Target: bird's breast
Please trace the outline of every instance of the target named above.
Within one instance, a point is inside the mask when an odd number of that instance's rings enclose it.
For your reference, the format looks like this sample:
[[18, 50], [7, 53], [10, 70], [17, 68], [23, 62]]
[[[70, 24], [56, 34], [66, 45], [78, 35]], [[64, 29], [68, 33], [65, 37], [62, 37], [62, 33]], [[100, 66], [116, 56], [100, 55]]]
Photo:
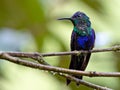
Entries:
[[92, 35], [88, 36], [79, 36], [77, 39], [77, 43], [80, 49], [87, 50], [93, 49], [92, 48], [94, 45], [94, 39]]

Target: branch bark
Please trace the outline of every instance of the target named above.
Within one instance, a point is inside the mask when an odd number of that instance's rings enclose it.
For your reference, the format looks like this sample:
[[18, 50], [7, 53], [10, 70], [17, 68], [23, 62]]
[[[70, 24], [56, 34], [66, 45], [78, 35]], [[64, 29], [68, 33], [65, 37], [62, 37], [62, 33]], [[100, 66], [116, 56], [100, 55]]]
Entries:
[[[51, 66], [48, 65], [42, 58], [42, 57], [37, 54], [25, 53], [26, 54], [22, 53], [14, 53], [8, 52], [10, 53], [6, 52], [3, 53], [2, 51], [0, 54], [0, 58], [3, 59], [5, 59], [18, 64], [24, 65], [24, 63], [26, 67], [27, 66], [34, 68], [38, 68], [44, 70], [52, 71], [56, 72], [60, 72], [68, 74], [76, 75], [80, 76], [78, 75], [93, 77], [120, 77], [120, 72], [103, 72], [89, 71], [82, 71], [78, 70], [80, 71], [76, 70], [62, 68]], [[14, 57], [12, 57], [13, 56], [26, 57], [35, 59], [39, 62], [43, 64], [33, 63], [35, 62], [29, 62], [25, 60], [21, 61], [20, 59], [15, 59], [15, 61], [13, 61], [14, 59], [12, 61], [12, 58], [16, 58]], [[11, 58], [9, 56], [9, 58], [5, 55], [10, 55], [8, 56], [13, 55], [11, 57]]]
[[[0, 58], [5, 59], [3, 60], [7, 60], [14, 63], [25, 66], [38, 69], [47, 70], [52, 72], [50, 73], [54, 73], [51, 71], [53, 71], [57, 72], [59, 75], [69, 79], [72, 81], [75, 81], [77, 83], [82, 84], [89, 87], [99, 90], [112, 90], [112, 89], [105, 87], [104, 87], [90, 83], [83, 80], [78, 79], [70, 75], [66, 74], [64, 74], [64, 71], [65, 73], [67, 69], [60, 68], [51, 66], [44, 65], [33, 62], [28, 61], [24, 60], [14, 57], [11, 56], [6, 53], [2, 53], [1, 55], [0, 53]], [[58, 73], [61, 71], [62, 69], [63, 71], [63, 73]]]
[[[83, 80], [78, 79], [71, 75], [76, 75], [80, 76], [78, 75], [93, 77], [120, 77], [120, 73], [118, 72], [103, 72], [87, 71], [83, 71], [73, 70], [62, 68], [51, 66], [47, 63], [44, 61], [43, 57], [51, 56], [55, 56], [70, 55], [74, 55], [82, 53], [90, 53], [105, 52], [111, 52], [109, 51], [119, 52], [120, 50], [120, 46], [114, 46], [114, 47], [102, 49], [96, 49], [88, 51], [84, 51], [80, 50], [82, 51], [61, 52], [47, 53], [42, 53], [34, 52], [30, 53], [26, 52], [0, 52], [0, 59], [8, 60], [8, 61], [21, 65], [33, 68], [44, 70], [46, 70], [52, 72], [50, 73], [55, 72], [60, 75], [71, 80], [77, 82], [75, 83], [79, 83], [95, 89], [104, 90], [111, 90], [111, 89], [97, 85], [87, 82]], [[29, 58], [33, 59], [39, 62], [40, 63], [28, 61], [20, 59], [21, 58]], [[21, 57], [19, 58], [18, 58], [16, 57]]]
[[40, 57], [43, 56], [41, 57], [54, 56], [61, 56], [65, 55], [63, 56], [68, 55], [74, 55], [82, 53], [93, 53], [106, 52], [110, 52], [114, 51], [115, 52], [119, 52], [120, 50], [120, 45], [116, 45], [118, 46], [114, 46], [110, 48], [99, 49], [95, 49], [87, 51], [79, 50], [81, 51], [75, 51], [61, 52], [57, 52], [49, 53], [45, 53], [31, 52], [2, 52], [1, 50], [0, 55], [2, 53], [6, 53], [12, 56], [16, 57], [20, 57], [29, 58], [36, 59], [37, 56], [37, 59], [39, 55]]
[[66, 78], [70, 79], [71, 81], [75, 81], [75, 82], [89, 87], [93, 88], [97, 90], [112, 90], [112, 89], [105, 87], [100, 86], [92, 83], [87, 82], [83, 80], [81, 80], [70, 75], [65, 74], [61, 75], [64, 76]]

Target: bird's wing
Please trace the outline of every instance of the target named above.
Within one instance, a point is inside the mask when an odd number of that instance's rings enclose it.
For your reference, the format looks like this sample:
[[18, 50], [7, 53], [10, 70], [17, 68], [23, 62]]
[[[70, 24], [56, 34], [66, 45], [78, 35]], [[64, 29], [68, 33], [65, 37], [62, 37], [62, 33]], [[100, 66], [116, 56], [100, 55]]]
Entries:
[[94, 29], [92, 29], [93, 41], [93, 45], [92, 49], [94, 46], [95, 40], [96, 38]]
[[71, 46], [70, 44], [71, 48], [71, 51], [77, 50], [78, 47], [76, 41], [77, 43], [77, 35], [73, 30], [71, 37]]
[[[80, 50], [77, 43], [77, 35], [73, 30], [71, 38], [71, 51], [78, 50]], [[78, 56], [76, 55], [71, 55], [71, 60], [70, 67], [68, 68], [73, 69], [77, 69], [78, 65], [77, 67], [78, 61]]]
[[96, 38], [94, 29], [92, 29], [92, 33], [94, 37], [94, 40]]
[[[71, 60], [69, 68], [70, 69], [80, 70], [80, 68], [82, 65], [82, 60], [79, 59], [85, 58], [84, 57], [80, 55], [80, 56], [75, 55], [71, 55]], [[70, 44], [71, 48], [71, 51], [77, 50], [81, 50], [80, 49], [77, 43], [77, 37], [78, 37], [76, 33], [74, 31], [72, 32], [71, 41], [71, 46]], [[67, 79], [67, 85], [72, 81], [68, 79]], [[82, 79], [82, 76], [74, 76], [81, 79]]]

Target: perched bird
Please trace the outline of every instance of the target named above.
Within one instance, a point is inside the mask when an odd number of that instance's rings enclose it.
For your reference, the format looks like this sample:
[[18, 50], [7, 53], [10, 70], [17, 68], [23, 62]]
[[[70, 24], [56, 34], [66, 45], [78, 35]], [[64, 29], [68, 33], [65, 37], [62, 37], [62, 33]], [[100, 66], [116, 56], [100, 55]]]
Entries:
[[[95, 40], [95, 33], [91, 26], [91, 23], [88, 16], [84, 13], [79, 11], [77, 12], [70, 18], [61, 18], [57, 20], [70, 20], [73, 24], [74, 26], [71, 37], [71, 42], [70, 47], [71, 45], [71, 51], [78, 50], [78, 51], [81, 50], [88, 50], [88, 51], [92, 49], [93, 49]], [[79, 55], [71, 55], [71, 60], [70, 64], [69, 69], [81, 70], [84, 71], [87, 66], [88, 63], [91, 55], [91, 53], [86, 53], [88, 54], [82, 53]], [[67, 81], [67, 85], [70, 84], [71, 81], [68, 78]], [[82, 79], [82, 76], [74, 76], [77, 78]], [[77, 85], [79, 85], [78, 83]]]

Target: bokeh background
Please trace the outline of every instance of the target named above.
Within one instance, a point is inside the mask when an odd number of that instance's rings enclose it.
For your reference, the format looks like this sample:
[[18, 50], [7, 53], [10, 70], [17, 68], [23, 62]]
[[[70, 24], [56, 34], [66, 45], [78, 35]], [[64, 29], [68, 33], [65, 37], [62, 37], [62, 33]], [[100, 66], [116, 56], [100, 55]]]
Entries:
[[[64, 0], [0, 0], [0, 51], [17, 51], [34, 52], [38, 51], [39, 52], [51, 52], [70, 51], [70, 44], [69, 46], [70, 40], [71, 32], [73, 28], [72, 23], [67, 21], [58, 21], [57, 18], [66, 17], [70, 17], [77, 11], [81, 11], [85, 13], [89, 16], [92, 23], [92, 27], [95, 29], [96, 35], [96, 41], [95, 48], [103, 48], [110, 47], [113, 45], [119, 44], [120, 36], [120, 10], [119, 12], [120, 6], [120, 0]], [[0, 60], [0, 90], [93, 90], [89, 88], [82, 85], [78, 87], [74, 84], [76, 83], [72, 83], [68, 86], [65, 85], [65, 78], [56, 75], [52, 75], [47, 72], [33, 69], [21, 66], [2, 60]], [[94, 71], [111, 72], [120, 71], [120, 57], [119, 53], [107, 52], [109, 53], [100, 53], [92, 54], [92, 56], [86, 71]], [[108, 77], [96, 77], [94, 78], [84, 77], [84, 80], [100, 85], [111, 88], [115, 90], [120, 90], [120, 78]], [[60, 57], [48, 57], [44, 59], [52, 65], [61, 67], [68, 68], [70, 60], [70, 56], [64, 56]]]

